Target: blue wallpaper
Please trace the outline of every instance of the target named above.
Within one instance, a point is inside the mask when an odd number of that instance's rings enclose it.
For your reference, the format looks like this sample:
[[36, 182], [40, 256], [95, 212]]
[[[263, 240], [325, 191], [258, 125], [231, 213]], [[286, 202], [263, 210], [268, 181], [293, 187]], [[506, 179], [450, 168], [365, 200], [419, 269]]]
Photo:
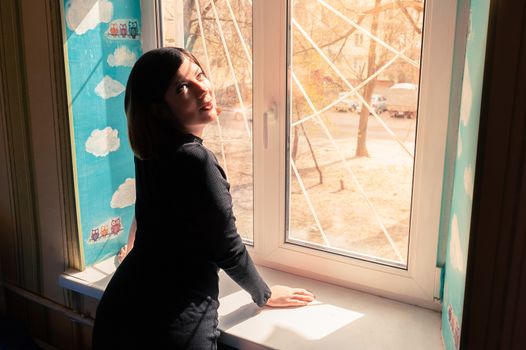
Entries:
[[74, 159], [77, 209], [81, 239], [81, 246], [85, 267], [115, 254], [125, 244], [132, 218], [135, 199], [135, 186], [133, 157], [128, 140], [124, 110], [124, 90], [132, 65], [142, 53], [141, 40], [140, 0], [64, 0], [64, 25], [66, 37], [66, 63], [68, 70], [70, 121], [72, 136], [72, 150]]
[[442, 319], [442, 332], [446, 350], [459, 349], [464, 296], [468, 245], [473, 195], [474, 173], [475, 167], [484, 66], [487, 26], [489, 11], [489, 0], [472, 0], [470, 6], [469, 27], [464, 67], [457, 145], [457, 156], [455, 164], [452, 201], [445, 267]]

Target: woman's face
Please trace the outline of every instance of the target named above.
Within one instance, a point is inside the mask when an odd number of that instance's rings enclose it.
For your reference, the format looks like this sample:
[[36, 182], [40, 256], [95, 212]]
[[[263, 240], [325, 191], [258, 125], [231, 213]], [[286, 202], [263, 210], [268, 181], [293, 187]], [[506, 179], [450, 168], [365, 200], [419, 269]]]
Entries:
[[185, 132], [193, 133], [200, 137], [203, 129], [206, 125], [217, 118], [218, 114], [216, 108], [216, 103], [215, 98], [210, 81], [206, 77], [200, 67], [189, 59], [185, 57], [181, 65], [172, 80], [164, 96], [164, 100], [171, 112]]

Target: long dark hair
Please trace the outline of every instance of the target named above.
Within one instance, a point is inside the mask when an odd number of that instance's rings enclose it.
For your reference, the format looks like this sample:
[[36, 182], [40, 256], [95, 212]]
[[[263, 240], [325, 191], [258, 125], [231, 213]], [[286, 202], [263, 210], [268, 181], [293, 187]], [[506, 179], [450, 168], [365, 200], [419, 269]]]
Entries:
[[186, 57], [195, 63], [205, 72], [198, 60], [187, 50], [174, 47], [166, 47], [149, 51], [142, 55], [134, 65], [128, 79], [124, 101], [130, 144], [135, 156], [141, 159], [153, 159], [158, 157], [171, 132], [175, 131], [174, 121], [166, 117], [167, 110], [164, 100], [164, 96], [174, 76]]

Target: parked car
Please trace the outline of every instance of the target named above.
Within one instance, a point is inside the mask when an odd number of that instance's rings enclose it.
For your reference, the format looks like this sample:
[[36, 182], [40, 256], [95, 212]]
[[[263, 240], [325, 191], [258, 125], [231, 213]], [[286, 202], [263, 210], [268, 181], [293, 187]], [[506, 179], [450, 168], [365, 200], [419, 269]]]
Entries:
[[416, 84], [408, 83], [398, 83], [389, 88], [386, 94], [387, 104], [387, 109], [392, 117], [400, 117], [413, 118], [416, 116], [418, 97], [418, 87]]
[[[353, 112], [357, 111], [358, 107], [358, 103], [348, 97], [341, 101], [337, 104], [335, 106], [336, 111], [343, 112]], [[346, 95], [346, 92], [343, 92], [339, 93], [339, 98], [341, 98]]]
[[377, 114], [381, 114], [387, 110], [387, 106], [386, 99], [383, 95], [373, 94], [371, 98], [370, 106], [374, 109]]

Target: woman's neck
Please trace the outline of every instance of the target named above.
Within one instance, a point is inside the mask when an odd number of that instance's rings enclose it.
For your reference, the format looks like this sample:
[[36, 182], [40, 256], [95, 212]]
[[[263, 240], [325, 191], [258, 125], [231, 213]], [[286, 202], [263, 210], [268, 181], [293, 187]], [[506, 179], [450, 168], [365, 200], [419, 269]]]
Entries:
[[190, 134], [191, 134], [200, 138], [202, 138], [205, 126], [206, 125], [195, 125], [191, 126], [188, 126], [183, 129], [183, 132]]

